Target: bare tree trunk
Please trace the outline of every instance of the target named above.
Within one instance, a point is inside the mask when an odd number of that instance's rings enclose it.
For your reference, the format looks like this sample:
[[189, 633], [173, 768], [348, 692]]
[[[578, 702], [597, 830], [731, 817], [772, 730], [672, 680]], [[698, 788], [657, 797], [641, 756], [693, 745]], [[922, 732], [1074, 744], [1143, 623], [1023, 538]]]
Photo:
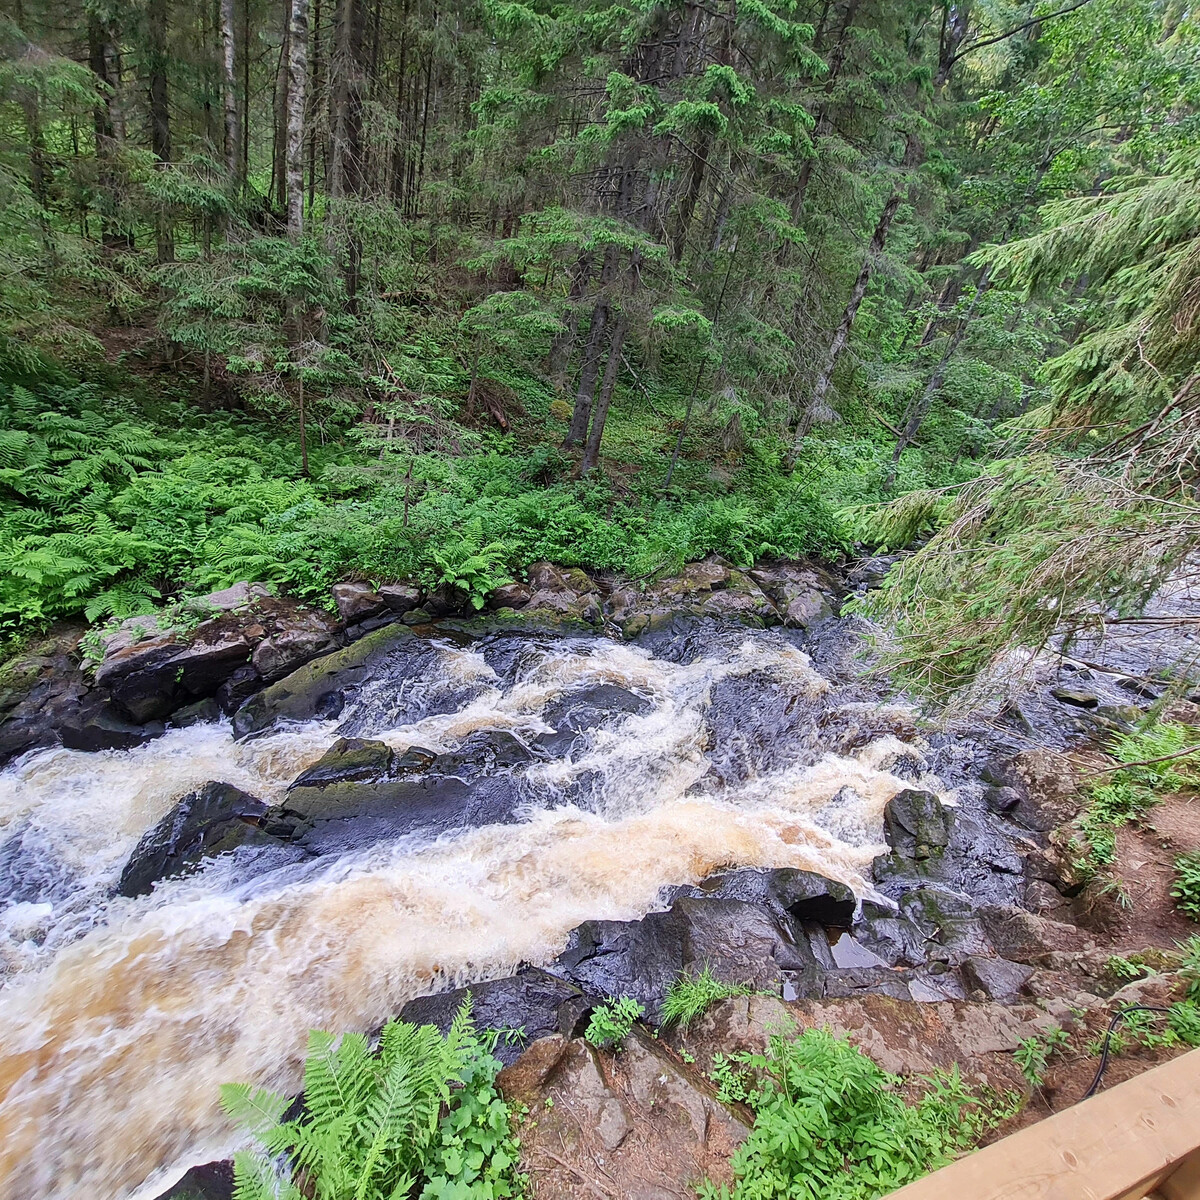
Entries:
[[101, 243], [106, 249], [133, 248], [130, 240], [119, 232], [116, 216], [117, 208], [116, 188], [112, 163], [115, 135], [112, 110], [114, 86], [109, 70], [108, 31], [97, 18], [91, 17], [88, 28], [89, 64], [101, 87], [102, 98], [96, 102], [94, 109], [95, 150], [98, 167], [101, 227]]
[[283, 36], [277, 64], [272, 109], [272, 166], [271, 181], [268, 194], [276, 209], [286, 210], [286, 174], [287, 106], [291, 0], [283, 0]]
[[794, 443], [786, 462], [787, 470], [793, 469], [805, 438], [815, 422], [823, 417], [827, 408], [827, 396], [838, 360], [848, 341], [852, 325], [865, 294], [875, 260], [883, 251], [889, 229], [902, 200], [902, 193], [898, 188], [889, 198], [877, 223], [857, 278], [837, 329], [831, 342], [824, 365], [798, 423]]
[[227, 171], [231, 180], [237, 185], [241, 185], [240, 166], [240, 148], [241, 141], [235, 81], [235, 27], [234, 0], [220, 0], [220, 17], [222, 48], [222, 94], [224, 117], [224, 145]]
[[597, 466], [602, 439], [608, 413], [618, 376], [627, 324], [627, 317], [622, 313], [617, 319], [610, 337], [609, 354], [598, 397], [595, 403], [581, 467], [581, 475], [585, 475]]
[[[340, 0], [336, 17], [334, 46], [330, 69], [330, 131], [331, 141], [329, 195], [334, 201], [357, 195], [361, 191], [363, 74], [362, 69], [362, 13], [360, 0]], [[361, 251], [357, 236], [351, 232], [346, 240], [343, 256], [343, 270], [350, 309], [355, 309]]]
[[[149, 49], [149, 103], [151, 123], [151, 148], [161, 168], [172, 162], [166, 42], [168, 21], [167, 0], [150, 0], [147, 10]], [[159, 263], [171, 262], [174, 258], [173, 221], [167, 212], [161, 211], [157, 219], [157, 250]]]
[[307, 73], [308, 27], [308, 0], [291, 0], [289, 24], [287, 135], [286, 142], [287, 204], [287, 232], [290, 239], [297, 240], [302, 236], [304, 220], [303, 164]]
[[919, 399], [914, 397], [908, 408], [905, 421], [893, 452], [891, 464], [884, 485], [885, 490], [889, 490], [893, 484], [899, 460], [904, 450], [912, 443], [943, 384], [950, 361], [957, 350], [974, 316], [980, 299], [989, 286], [991, 268], [987, 267], [984, 271], [966, 312], [959, 321], [947, 344], [942, 356]]
[[609, 306], [607, 294], [602, 293], [594, 306], [584, 351], [580, 377], [571, 423], [563, 444], [564, 448], [573, 447], [583, 441], [588, 431], [597, 381], [604, 334], [607, 325]]
[[555, 390], [561, 392], [565, 386], [567, 368], [577, 335], [579, 319], [579, 305], [591, 271], [592, 259], [590, 254], [585, 253], [580, 255], [572, 271], [568, 300], [570, 306], [565, 329], [552, 340], [548, 362], [548, 371]]

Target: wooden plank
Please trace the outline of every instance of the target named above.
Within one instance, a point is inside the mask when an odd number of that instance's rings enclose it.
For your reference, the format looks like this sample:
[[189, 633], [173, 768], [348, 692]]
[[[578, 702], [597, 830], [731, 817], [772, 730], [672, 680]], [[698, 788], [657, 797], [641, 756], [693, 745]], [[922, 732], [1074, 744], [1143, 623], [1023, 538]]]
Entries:
[[[999, 1141], [891, 1194], [893, 1200], [1106, 1200], [1142, 1196], [1158, 1187], [1169, 1200], [1192, 1200], [1193, 1191], [1168, 1192], [1170, 1172], [1200, 1146], [1200, 1049], [1186, 1054]], [[1181, 1188], [1190, 1182], [1180, 1175]]]
[[1159, 1191], [1165, 1200], [1200, 1200], [1200, 1149], [1190, 1155], [1159, 1185]]

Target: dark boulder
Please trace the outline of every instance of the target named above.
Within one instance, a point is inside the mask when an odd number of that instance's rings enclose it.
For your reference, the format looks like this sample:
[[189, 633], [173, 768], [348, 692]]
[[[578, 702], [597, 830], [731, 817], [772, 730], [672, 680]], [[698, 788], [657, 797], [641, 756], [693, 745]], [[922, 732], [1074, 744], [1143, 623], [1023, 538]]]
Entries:
[[431, 836], [458, 829], [513, 822], [524, 798], [512, 769], [530, 760], [529, 751], [515, 738], [505, 732], [480, 732], [471, 736], [455, 752], [431, 757], [428, 752], [415, 747], [392, 764], [391, 776], [368, 782], [331, 781], [321, 786], [293, 786], [288, 795], [288, 805], [314, 824], [303, 836], [300, 843], [317, 853], [341, 852], [416, 833]]
[[519, 582], [513, 582], [494, 589], [488, 596], [487, 607], [493, 611], [504, 608], [520, 609], [528, 603], [533, 593], [528, 586]]
[[963, 961], [961, 968], [964, 983], [970, 991], [982, 991], [988, 999], [1003, 1002], [1010, 1002], [1017, 999], [1025, 985], [1033, 974], [1031, 967], [997, 958], [974, 956]]
[[211, 782], [183, 797], [167, 815], [141, 839], [123, 870], [117, 888], [118, 894], [130, 897], [149, 893], [157, 881], [197, 870], [210, 858], [245, 847], [277, 850], [277, 856], [264, 858], [263, 869], [306, 857], [304, 852], [289, 844], [277, 834], [296, 832], [297, 821], [227, 783]]
[[783, 971], [802, 971], [817, 966], [806, 943], [797, 944], [764, 907], [741, 901], [686, 897], [677, 900], [667, 912], [651, 913], [638, 922], [590, 921], [574, 930], [566, 949], [546, 970], [572, 982], [593, 998], [632, 996], [644, 1005], [650, 1019], [656, 1019], [662, 1002], [672, 982], [685, 970], [698, 971], [708, 967], [718, 979], [746, 984], [755, 989], [779, 991]]
[[419, 605], [422, 593], [419, 587], [407, 584], [397, 583], [383, 585], [378, 589], [378, 593], [389, 610], [397, 613], [404, 613], [413, 609]]
[[234, 714], [233, 727], [235, 739], [266, 731], [281, 721], [302, 721], [317, 718], [326, 719], [340, 715], [348, 696], [355, 694], [364, 683], [383, 671], [389, 657], [410, 648], [415, 636], [404, 626], [391, 625], [373, 632], [344, 648], [310, 662], [248, 699]]
[[907, 789], [889, 799], [884, 812], [885, 838], [893, 850], [907, 858], [925, 859], [942, 852], [949, 843], [953, 814], [943, 806], [938, 797], [930, 792]]
[[280, 678], [321, 654], [329, 651], [337, 645], [335, 636], [323, 619], [316, 614], [298, 613], [274, 633], [257, 644], [251, 656], [252, 665], [263, 681], [270, 682]]
[[555, 732], [538, 735], [532, 743], [553, 758], [566, 755], [580, 736], [592, 730], [612, 724], [630, 715], [642, 715], [653, 707], [650, 701], [626, 689], [610, 684], [603, 684], [570, 693], [549, 703], [543, 711], [542, 718]]
[[497, 1044], [495, 1055], [507, 1065], [516, 1061], [526, 1046], [539, 1038], [558, 1033], [571, 1036], [579, 1019], [589, 1006], [576, 986], [541, 969], [526, 968], [513, 976], [408, 1001], [399, 1014], [402, 1020], [415, 1024], [432, 1024], [444, 1033], [469, 995], [473, 1020], [477, 1029], [501, 1031], [504, 1035]]
[[806, 871], [787, 868], [761, 870], [749, 868], [708, 877], [697, 885], [678, 888], [673, 898], [685, 896], [702, 897], [715, 900], [736, 900], [765, 906], [777, 919], [816, 923], [827, 926], [847, 928], [852, 924], [856, 905], [853, 891], [846, 885]]
[[231, 1200], [234, 1189], [234, 1171], [231, 1159], [191, 1167], [175, 1185], [159, 1196], [157, 1200]]
[[333, 585], [332, 592], [334, 602], [341, 620], [348, 623], [360, 621], [384, 610], [387, 606], [385, 599], [367, 583], [359, 582], [344, 582]]
[[58, 730], [59, 741], [68, 749], [94, 751], [111, 749], [126, 750], [146, 743], [163, 734], [166, 726], [160, 721], [137, 723], [129, 720], [109, 702], [100, 696], [83, 701], [79, 707], [64, 715]]
[[339, 738], [316, 764], [306, 770], [290, 784], [291, 789], [306, 787], [322, 788], [334, 783], [351, 783], [385, 779], [391, 776], [394, 754], [390, 747], [380, 741], [356, 738]]

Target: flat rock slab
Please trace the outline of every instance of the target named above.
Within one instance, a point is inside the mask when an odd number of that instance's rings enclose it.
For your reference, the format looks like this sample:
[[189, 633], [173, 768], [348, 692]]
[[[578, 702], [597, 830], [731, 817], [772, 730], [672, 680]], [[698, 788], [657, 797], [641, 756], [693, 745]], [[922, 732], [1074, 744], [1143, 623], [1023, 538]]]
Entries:
[[761, 1052], [771, 1034], [826, 1027], [839, 1036], [845, 1036], [888, 1072], [906, 1076], [921, 1075], [958, 1065], [968, 1081], [986, 1083], [1001, 1090], [1024, 1087], [1011, 1053], [1021, 1041], [1060, 1023], [1035, 1006], [959, 1001], [920, 1003], [874, 994], [837, 999], [784, 1001], [762, 996], [737, 997], [717, 1003], [695, 1024], [681, 1043], [707, 1071], [714, 1053]]
[[707, 1177], [720, 1184], [730, 1182], [728, 1159], [748, 1134], [748, 1124], [716, 1100], [710, 1082], [675, 1056], [636, 1029], [619, 1055], [594, 1050], [580, 1039], [548, 1038], [534, 1044], [518, 1062], [501, 1074], [499, 1082], [505, 1094], [530, 1106], [530, 1115], [522, 1129], [522, 1168], [530, 1174], [538, 1200], [574, 1200], [586, 1196], [616, 1200], [673, 1200], [694, 1195], [694, 1184]]

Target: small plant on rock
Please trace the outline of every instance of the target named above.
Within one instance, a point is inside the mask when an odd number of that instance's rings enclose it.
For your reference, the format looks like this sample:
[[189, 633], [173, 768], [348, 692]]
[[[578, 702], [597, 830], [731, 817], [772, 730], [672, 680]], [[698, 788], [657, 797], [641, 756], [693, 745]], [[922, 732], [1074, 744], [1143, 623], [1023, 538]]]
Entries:
[[1194, 921], [1200, 921], [1200, 850], [1178, 856], [1175, 860], [1176, 879], [1171, 889], [1171, 894], [1179, 911]]
[[714, 977], [709, 966], [705, 965], [699, 975], [692, 975], [682, 972], [671, 985], [661, 1009], [663, 1026], [678, 1025], [683, 1032], [712, 1005], [720, 1000], [749, 993], [751, 989], [747, 985], [724, 982]]
[[1126, 957], [1118, 955], [1110, 955], [1105, 962], [1105, 972], [1111, 979], [1122, 984], [1138, 980], [1153, 972], [1140, 960], [1140, 956]]
[[361, 1034], [336, 1035], [315, 1031], [310, 1035], [305, 1069], [304, 1110], [289, 1120], [290, 1098], [244, 1084], [225, 1085], [221, 1091], [222, 1107], [257, 1139], [260, 1149], [235, 1154], [236, 1200], [394, 1200], [399, 1197], [419, 1197], [423, 1200], [501, 1200], [522, 1195], [525, 1180], [517, 1174], [518, 1144], [512, 1132], [510, 1110], [494, 1086], [500, 1064], [471, 1023], [469, 1001], [460, 1010], [445, 1037], [436, 1028], [393, 1021], [386, 1024], [375, 1052]]
[[1054, 1028], [1041, 1035], [1034, 1035], [1020, 1042], [1014, 1053], [1014, 1057], [1023, 1075], [1032, 1089], [1041, 1087], [1050, 1058], [1057, 1052], [1065, 1048], [1069, 1042], [1069, 1035], [1061, 1028]]
[[623, 1046], [635, 1021], [644, 1015], [644, 1008], [637, 1000], [627, 995], [600, 1005], [593, 1010], [585, 1035], [585, 1041], [597, 1048], [610, 1048], [618, 1052]]

